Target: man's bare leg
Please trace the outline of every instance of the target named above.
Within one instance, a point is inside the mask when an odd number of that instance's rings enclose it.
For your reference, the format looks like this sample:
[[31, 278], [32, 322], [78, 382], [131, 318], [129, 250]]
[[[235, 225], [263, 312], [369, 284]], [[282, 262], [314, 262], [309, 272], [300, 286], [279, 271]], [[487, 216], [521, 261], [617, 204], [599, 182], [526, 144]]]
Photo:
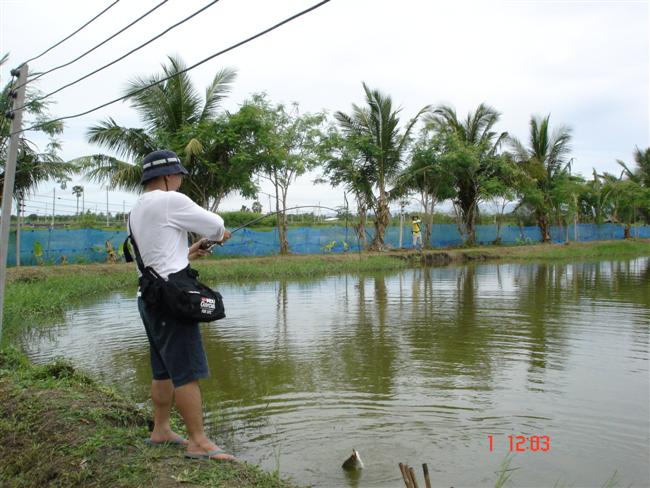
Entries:
[[[175, 389], [176, 405], [184, 420], [188, 432], [189, 442], [187, 450], [188, 454], [204, 454], [219, 448], [218, 446], [208, 439], [204, 432], [203, 423], [202, 400], [198, 381], [194, 381]], [[235, 460], [234, 456], [227, 454], [220, 454], [212, 457], [215, 459], [222, 460]]]
[[170, 417], [174, 396], [174, 389], [171, 380], [152, 380], [151, 391], [151, 395], [154, 409], [154, 428], [151, 434], [151, 440], [156, 443], [177, 441], [180, 436], [172, 431], [170, 424]]

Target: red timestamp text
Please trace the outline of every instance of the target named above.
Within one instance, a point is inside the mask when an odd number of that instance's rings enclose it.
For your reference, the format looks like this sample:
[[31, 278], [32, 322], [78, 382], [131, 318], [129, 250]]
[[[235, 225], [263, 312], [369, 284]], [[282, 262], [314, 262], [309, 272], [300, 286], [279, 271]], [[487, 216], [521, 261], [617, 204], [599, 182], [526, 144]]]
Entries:
[[[536, 435], [527, 436], [523, 435], [507, 435], [507, 444], [509, 452], [548, 452], [551, 448], [551, 440], [549, 436], [545, 435], [540, 436]], [[488, 435], [489, 451], [493, 453], [495, 442], [493, 435]]]

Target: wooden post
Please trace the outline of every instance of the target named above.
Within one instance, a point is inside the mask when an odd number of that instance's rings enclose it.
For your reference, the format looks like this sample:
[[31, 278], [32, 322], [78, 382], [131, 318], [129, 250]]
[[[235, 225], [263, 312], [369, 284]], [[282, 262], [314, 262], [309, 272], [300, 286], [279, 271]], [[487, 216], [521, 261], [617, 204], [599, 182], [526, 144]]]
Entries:
[[424, 476], [426, 488], [432, 488], [431, 485], [431, 483], [429, 475], [428, 467], [426, 463], [423, 463], [422, 467], [423, 469]]
[[412, 484], [413, 488], [419, 488], [419, 486], [417, 482], [417, 480], [414, 469], [411, 467], [409, 467], [408, 470]]
[[407, 466], [402, 463], [399, 463], [399, 466], [406, 488], [412, 488], [412, 486], [410, 481], [410, 477], [408, 474], [408, 470]]

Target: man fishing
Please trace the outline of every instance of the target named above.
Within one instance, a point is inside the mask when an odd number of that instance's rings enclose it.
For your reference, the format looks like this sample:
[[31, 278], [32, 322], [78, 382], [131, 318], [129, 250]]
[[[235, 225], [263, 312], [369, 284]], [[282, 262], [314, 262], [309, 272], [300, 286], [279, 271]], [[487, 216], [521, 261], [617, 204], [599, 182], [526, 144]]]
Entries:
[[[223, 450], [204, 435], [202, 401], [198, 380], [209, 375], [207, 360], [203, 347], [198, 323], [182, 323], [167, 312], [164, 307], [147, 305], [139, 295], [138, 307], [150, 345], [150, 356], [153, 379], [151, 389], [154, 414], [154, 428], [146, 442], [151, 446], [170, 445], [186, 446], [186, 457], [195, 459], [236, 460]], [[129, 215], [129, 228], [141, 255], [145, 267], [150, 266], [164, 278], [188, 267], [189, 260], [207, 255], [209, 251], [200, 248], [205, 238], [188, 247], [188, 232], [193, 232], [221, 244], [230, 237], [221, 217], [202, 208], [185, 195], [178, 192], [184, 176], [188, 174], [175, 153], [167, 150], [157, 150], [143, 158], [141, 183], [145, 189]], [[187, 440], [171, 430], [170, 413], [174, 400], [187, 428]]]

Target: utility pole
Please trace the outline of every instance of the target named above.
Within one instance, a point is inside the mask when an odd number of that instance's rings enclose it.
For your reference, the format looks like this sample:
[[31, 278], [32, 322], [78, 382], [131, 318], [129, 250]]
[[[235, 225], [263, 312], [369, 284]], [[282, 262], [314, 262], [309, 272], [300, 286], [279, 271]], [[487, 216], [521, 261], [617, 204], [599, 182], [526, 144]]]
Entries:
[[23, 205], [22, 204], [22, 198], [23, 197], [19, 196], [16, 202], [17, 215], [16, 230], [16, 266], [18, 267], [21, 265], [20, 260], [20, 252], [21, 248], [20, 241], [21, 219], [22, 209]]
[[[1, 217], [0, 224], [0, 342], [2, 338], [2, 330], [7, 260], [10, 225], [12, 201], [14, 187], [19, 139], [19, 133], [22, 129], [22, 121], [23, 109], [18, 109], [7, 115], [12, 120], [11, 124], [8, 156], [5, 169]], [[25, 99], [25, 84], [28, 72], [28, 64], [23, 64], [20, 68], [11, 71], [11, 75], [17, 78], [18, 89], [9, 93], [14, 99], [12, 108], [23, 107]]]

